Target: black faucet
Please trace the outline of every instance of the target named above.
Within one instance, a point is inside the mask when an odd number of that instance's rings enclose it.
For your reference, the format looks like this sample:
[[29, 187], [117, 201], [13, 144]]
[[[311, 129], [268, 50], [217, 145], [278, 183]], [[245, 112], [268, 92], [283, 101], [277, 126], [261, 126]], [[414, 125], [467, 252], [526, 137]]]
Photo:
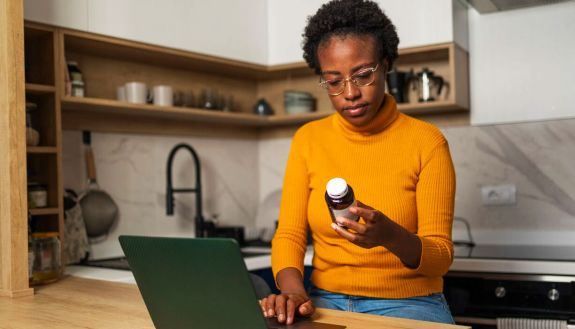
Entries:
[[[173, 215], [174, 211], [174, 193], [196, 193], [196, 210], [195, 223], [196, 237], [204, 237], [205, 225], [205, 221], [202, 214], [202, 200], [201, 177], [201, 171], [199, 157], [193, 148], [189, 144], [179, 143], [170, 151], [167, 163], [167, 182], [166, 205], [166, 215]], [[187, 149], [191, 153], [195, 166], [196, 183], [194, 188], [173, 188], [172, 179], [172, 165], [174, 157], [178, 150], [183, 149]]]

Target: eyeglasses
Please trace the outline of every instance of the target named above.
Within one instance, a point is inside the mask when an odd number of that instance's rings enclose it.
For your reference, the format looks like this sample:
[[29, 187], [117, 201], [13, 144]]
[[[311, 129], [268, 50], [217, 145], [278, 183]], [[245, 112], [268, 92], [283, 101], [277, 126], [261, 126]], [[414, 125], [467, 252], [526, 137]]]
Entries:
[[325, 89], [326, 89], [328, 94], [332, 96], [336, 96], [341, 94], [344, 92], [346, 83], [349, 82], [353, 83], [356, 87], [362, 87], [370, 85], [374, 82], [375, 78], [375, 73], [379, 67], [379, 63], [375, 67], [371, 68], [365, 68], [353, 74], [348, 78], [340, 78], [325, 80], [323, 80], [323, 76], [320, 80], [319, 85]]

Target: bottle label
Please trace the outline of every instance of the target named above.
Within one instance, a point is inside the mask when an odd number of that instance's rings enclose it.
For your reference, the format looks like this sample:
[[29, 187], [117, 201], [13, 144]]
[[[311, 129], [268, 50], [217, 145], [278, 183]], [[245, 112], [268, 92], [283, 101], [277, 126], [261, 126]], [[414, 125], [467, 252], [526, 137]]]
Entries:
[[349, 207], [356, 206], [356, 202], [354, 199], [354, 202], [348, 207], [344, 209], [339, 209], [341, 210], [330, 208], [332, 212], [334, 220], [338, 217], [343, 217], [352, 220], [357, 221], [359, 216], [354, 214], [349, 211]]

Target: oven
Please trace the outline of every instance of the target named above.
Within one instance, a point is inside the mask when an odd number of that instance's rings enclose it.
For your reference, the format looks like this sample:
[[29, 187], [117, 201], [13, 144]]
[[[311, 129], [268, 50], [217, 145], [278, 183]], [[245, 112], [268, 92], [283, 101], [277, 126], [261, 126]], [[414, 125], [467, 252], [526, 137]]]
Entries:
[[[470, 271], [450, 271], [444, 278], [444, 293], [454, 318], [458, 324], [470, 325], [474, 328], [497, 328], [498, 319], [520, 318], [527, 323], [534, 323], [541, 319], [552, 320], [559, 320], [567, 322], [569, 328], [575, 328], [575, 271], [573, 274], [549, 275], [526, 273], [501, 273], [492, 272], [486, 267], [486, 272]], [[496, 260], [499, 264], [508, 262], [510, 270], [516, 261], [551, 259], [558, 261], [571, 261], [575, 255], [575, 247], [499, 246], [480, 246], [466, 249], [456, 248], [456, 260], [465, 258], [487, 260]], [[539, 266], [535, 270], [543, 271], [548, 270]]]

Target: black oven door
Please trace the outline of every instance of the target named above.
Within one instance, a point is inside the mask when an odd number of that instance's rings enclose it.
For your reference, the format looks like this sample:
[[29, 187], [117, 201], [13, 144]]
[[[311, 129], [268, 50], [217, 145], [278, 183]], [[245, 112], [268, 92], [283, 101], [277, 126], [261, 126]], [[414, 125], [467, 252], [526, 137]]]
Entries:
[[[444, 277], [444, 293], [455, 318], [495, 319], [508, 317], [556, 319], [561, 320], [575, 320], [575, 277], [560, 276], [527, 275], [483, 273], [451, 272]], [[487, 323], [494, 323], [494, 321], [487, 321]]]

